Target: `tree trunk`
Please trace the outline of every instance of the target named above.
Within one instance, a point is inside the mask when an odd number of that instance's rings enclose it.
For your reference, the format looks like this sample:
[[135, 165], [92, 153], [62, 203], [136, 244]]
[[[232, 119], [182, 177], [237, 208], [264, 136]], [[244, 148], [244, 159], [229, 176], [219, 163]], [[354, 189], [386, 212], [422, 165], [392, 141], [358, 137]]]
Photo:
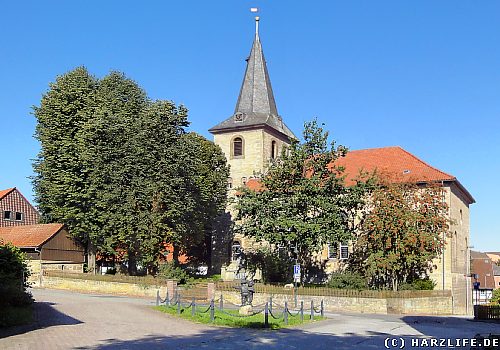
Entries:
[[173, 250], [172, 254], [173, 260], [175, 266], [179, 266], [179, 251], [178, 247], [174, 244], [172, 244], [172, 248]]
[[398, 283], [397, 278], [392, 278], [392, 285], [393, 291], [397, 291], [398, 289]]
[[128, 252], [128, 271], [129, 275], [133, 276], [137, 275], [137, 257], [135, 252], [129, 251]]

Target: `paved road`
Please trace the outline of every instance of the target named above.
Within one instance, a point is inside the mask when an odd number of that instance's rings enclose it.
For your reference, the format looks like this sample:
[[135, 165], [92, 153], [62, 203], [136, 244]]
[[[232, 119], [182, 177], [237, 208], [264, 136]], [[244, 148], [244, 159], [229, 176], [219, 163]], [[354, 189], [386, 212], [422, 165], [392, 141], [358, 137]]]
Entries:
[[384, 340], [389, 336], [406, 339], [408, 349], [412, 337], [440, 337], [455, 338], [472, 337], [477, 333], [500, 332], [500, 324], [482, 323], [473, 322], [465, 318], [453, 317], [400, 317], [391, 315], [329, 314], [329, 320], [296, 328], [277, 331], [263, 331], [214, 327], [192, 323], [152, 310], [153, 303], [147, 300], [110, 296], [81, 294], [72, 292], [38, 289], [32, 291], [36, 300], [36, 321], [33, 325], [0, 331], [0, 349], [175, 349], [205, 348], [210, 349], [354, 349], [384, 349]]

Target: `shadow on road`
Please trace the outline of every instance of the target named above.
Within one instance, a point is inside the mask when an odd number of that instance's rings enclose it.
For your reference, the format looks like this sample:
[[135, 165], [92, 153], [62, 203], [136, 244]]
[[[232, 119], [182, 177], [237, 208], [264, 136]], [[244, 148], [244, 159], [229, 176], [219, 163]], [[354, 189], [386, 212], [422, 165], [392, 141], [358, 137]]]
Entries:
[[0, 339], [6, 337], [24, 333], [39, 329], [47, 328], [52, 326], [65, 325], [74, 325], [83, 323], [79, 320], [60, 312], [53, 307], [54, 303], [48, 302], [35, 302], [33, 306], [33, 316], [34, 322], [28, 325], [17, 326], [0, 329]]
[[[148, 349], [190, 349], [194, 348], [215, 349], [304, 349], [310, 350], [319, 349], [334, 349], [338, 350], [358, 348], [367, 350], [384, 348], [384, 341], [388, 336], [387, 334], [371, 332], [365, 336], [339, 336], [316, 333], [311, 333], [301, 329], [289, 329], [276, 331], [217, 328], [208, 330], [195, 335], [181, 336], [170, 336], [148, 335], [140, 339], [130, 340], [124, 340], [108, 339], [99, 345], [90, 349], [114, 350], [121, 349], [133, 350]], [[74, 349], [89, 349], [87, 346]]]

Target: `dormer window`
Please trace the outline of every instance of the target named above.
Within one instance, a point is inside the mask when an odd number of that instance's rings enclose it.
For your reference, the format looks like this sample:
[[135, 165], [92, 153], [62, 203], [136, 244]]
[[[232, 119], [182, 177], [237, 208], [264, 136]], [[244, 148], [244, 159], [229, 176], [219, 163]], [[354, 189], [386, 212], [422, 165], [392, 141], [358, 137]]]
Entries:
[[237, 137], [233, 139], [232, 145], [233, 151], [232, 153], [233, 157], [242, 157], [243, 155], [243, 140], [241, 137]]
[[235, 123], [236, 122], [243, 122], [243, 113], [236, 113], [234, 116]]

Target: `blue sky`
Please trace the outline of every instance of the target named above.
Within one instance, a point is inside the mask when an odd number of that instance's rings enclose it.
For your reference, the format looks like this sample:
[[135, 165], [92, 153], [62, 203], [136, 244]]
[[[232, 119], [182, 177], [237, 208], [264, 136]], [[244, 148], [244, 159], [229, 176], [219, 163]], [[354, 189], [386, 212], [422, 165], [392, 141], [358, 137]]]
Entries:
[[499, 227], [496, 219], [500, 217], [500, 187], [496, 182], [500, 173], [500, 24], [500, 2], [494, 0], [474, 1], [354, 1], [256, 1], [239, 0], [193, 1], [88, 1], [19, 1], [4, 2], [0, 16], [0, 144], [3, 159], [0, 174], [0, 188], [17, 187], [30, 199], [34, 198], [28, 177], [32, 175], [31, 162], [40, 148], [33, 138], [35, 123], [31, 111], [55, 77], [82, 64], [100, 78], [111, 70], [118, 70], [135, 80], [155, 99], [167, 99], [186, 105], [190, 111], [191, 130], [212, 138], [206, 130], [232, 114], [236, 101], [253, 37], [254, 23], [249, 7], [260, 7], [260, 33], [279, 111], [288, 125], [296, 134], [300, 134], [304, 122], [315, 117], [326, 124], [334, 139], [352, 149], [399, 145], [439, 169], [452, 174], [470, 191], [477, 201], [471, 208], [471, 240], [476, 250], [500, 250]]

